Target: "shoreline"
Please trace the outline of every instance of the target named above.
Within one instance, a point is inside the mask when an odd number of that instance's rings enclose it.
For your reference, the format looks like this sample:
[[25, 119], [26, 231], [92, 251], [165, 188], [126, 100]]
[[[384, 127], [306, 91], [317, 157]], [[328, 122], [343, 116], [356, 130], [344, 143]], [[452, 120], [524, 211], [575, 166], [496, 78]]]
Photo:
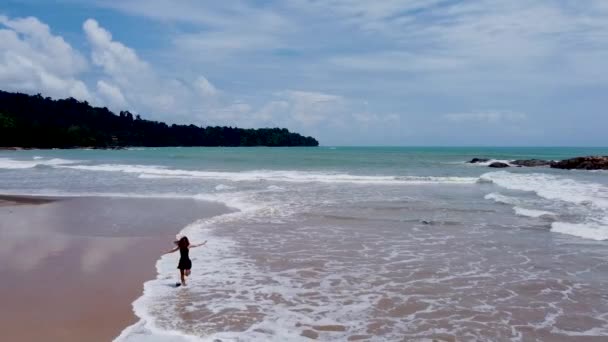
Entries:
[[[0, 214], [3, 218], [0, 224], [0, 276], [3, 280], [0, 284], [0, 328], [7, 339], [15, 340], [107, 341], [118, 337], [123, 330], [139, 321], [133, 310], [133, 302], [143, 294], [143, 284], [156, 277], [156, 264], [162, 253], [171, 248], [175, 235], [187, 225], [197, 220], [229, 213], [230, 209], [222, 204], [188, 199], [125, 198], [99, 197], [60, 197], [0, 195]], [[36, 303], [34, 309], [22, 303]]]
[[60, 200], [58, 198], [54, 198], [43, 196], [18, 195], [10, 195], [0, 194], [0, 207], [5, 206], [28, 205], [36, 205], [49, 203]]

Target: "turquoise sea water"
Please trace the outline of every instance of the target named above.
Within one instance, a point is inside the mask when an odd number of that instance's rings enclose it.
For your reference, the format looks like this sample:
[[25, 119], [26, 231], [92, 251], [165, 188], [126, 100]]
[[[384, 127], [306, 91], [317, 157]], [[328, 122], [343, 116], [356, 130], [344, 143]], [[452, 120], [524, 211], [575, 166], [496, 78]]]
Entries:
[[608, 336], [608, 299], [604, 291], [608, 282], [608, 173], [515, 167], [501, 170], [465, 163], [475, 156], [503, 161], [532, 158], [556, 160], [584, 155], [608, 155], [608, 148], [323, 147], [315, 148], [137, 148], [119, 151], [89, 150], [0, 151], [0, 193], [82, 196], [188, 198], [225, 203], [239, 211], [175, 229], [195, 240], [210, 240], [210, 248], [193, 252], [195, 268], [189, 287], [178, 291], [165, 285], [175, 279], [175, 260], [164, 256], [157, 262], [158, 278], [145, 283], [145, 294], [133, 304], [140, 322], [124, 331], [119, 340], [188, 340], [265, 341], [306, 340], [309, 336], [338, 341], [360, 338], [375, 341], [411, 339], [502, 340], [575, 340], [584, 336], [599, 340]]
[[186, 158], [205, 156], [223, 156], [233, 161], [242, 160], [254, 160], [261, 155], [288, 158], [300, 155], [314, 158], [315, 162], [327, 161], [328, 157], [342, 157], [348, 160], [359, 160], [380, 158], [398, 155], [403, 157], [408, 156], [427, 159], [443, 159], [454, 161], [475, 157], [484, 156], [496, 159], [536, 158], [543, 159], [560, 159], [586, 155], [603, 155], [608, 153], [608, 147], [338, 147], [292, 147], [278, 148], [256, 147], [249, 148], [245, 147], [234, 148], [226, 147], [212, 147], [190, 148], [186, 147], [148, 148], [134, 148], [119, 151], [111, 150], [26, 150], [15, 152], [9, 150], [2, 153], [8, 156], [17, 154], [26, 156], [31, 155], [48, 154], [56, 156], [77, 157], [84, 155], [111, 156], [116, 157], [117, 153], [129, 158], [153, 159], [161, 157]]
[[15, 156], [19, 159], [37, 156], [83, 160], [94, 162], [118, 162], [122, 160], [138, 164], [165, 164], [176, 167], [196, 168], [203, 167], [207, 170], [224, 170], [237, 171], [261, 169], [278, 170], [312, 170], [337, 172], [341, 171], [364, 174], [373, 174], [398, 175], [419, 172], [419, 175], [425, 175], [429, 172], [453, 172], [455, 168], [449, 169], [448, 163], [459, 163], [475, 157], [482, 157], [500, 160], [526, 159], [531, 158], [556, 160], [585, 155], [608, 155], [608, 148], [552, 147], [520, 147], [516, 148], [502, 147], [498, 148], [482, 147], [359, 147], [269, 148], [259, 148], [136, 148], [124, 151], [88, 150], [36, 150], [13, 152], [5, 152], [0, 155], [7, 157]]

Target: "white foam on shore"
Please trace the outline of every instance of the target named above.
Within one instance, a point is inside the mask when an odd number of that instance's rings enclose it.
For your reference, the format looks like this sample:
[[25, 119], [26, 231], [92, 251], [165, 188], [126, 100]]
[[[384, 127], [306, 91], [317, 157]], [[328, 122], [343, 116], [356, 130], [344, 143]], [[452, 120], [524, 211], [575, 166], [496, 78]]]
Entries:
[[[589, 239], [600, 240], [608, 239], [608, 188], [600, 184], [580, 181], [553, 175], [536, 173], [528, 174], [514, 173], [503, 171], [485, 173], [480, 177], [483, 181], [490, 182], [507, 189], [532, 192], [544, 199], [552, 201], [557, 204], [564, 203], [583, 216], [579, 222], [553, 222], [551, 231]], [[515, 205], [514, 210], [519, 215], [534, 217], [540, 217], [546, 215], [556, 215], [548, 211], [517, 207], [521, 203], [519, 199], [495, 193], [485, 195], [485, 198], [508, 204]]]
[[[195, 241], [210, 240], [209, 248], [200, 251], [192, 250], [191, 254], [198, 267], [189, 279], [188, 287], [179, 289], [171, 288], [168, 284], [175, 281], [175, 258], [165, 256], [157, 262], [158, 278], [145, 283], [143, 295], [133, 303], [134, 311], [141, 320], [135, 325], [126, 329], [115, 341], [120, 342], [161, 341], [249, 341], [256, 342], [277, 341], [302, 341], [307, 340], [295, 326], [296, 322], [314, 322], [308, 314], [283, 307], [266, 298], [281, 293], [288, 298], [297, 297], [299, 293], [308, 290], [292, 289], [287, 279], [274, 276], [272, 280], [276, 283], [260, 286], [260, 282], [266, 275], [238, 254], [238, 246], [231, 240], [211, 235], [205, 227], [214, 220], [196, 223], [181, 231]], [[261, 319], [248, 325], [245, 331], [210, 331], [209, 321], [191, 322], [187, 328], [190, 333], [179, 331], [182, 322], [178, 312], [172, 313], [178, 309], [179, 304], [175, 302], [181, 295], [175, 291], [181, 291], [187, 296], [194, 298], [205, 297], [204, 307], [218, 317], [230, 311], [245, 312], [249, 306], [259, 306], [263, 315]], [[216, 296], [205, 295], [205, 289], [222, 289]], [[223, 291], [235, 294], [238, 299], [224, 298]], [[201, 294], [196, 293], [198, 289], [203, 289]], [[327, 324], [336, 323], [327, 319]]]
[[578, 224], [562, 222], [553, 222], [551, 230], [553, 232], [572, 235], [584, 238], [596, 240], [600, 241], [604, 240], [608, 240], [608, 227], [596, 224]]
[[[192, 335], [179, 330], [179, 317], [172, 318], [161, 314], [174, 308], [176, 291], [192, 291], [199, 286], [227, 287], [243, 290], [251, 287], [241, 274], [255, 273], [246, 262], [238, 257], [236, 244], [230, 239], [211, 235], [211, 228], [220, 223], [237, 219], [263, 209], [264, 206], [247, 202], [247, 192], [227, 194], [199, 194], [194, 197], [204, 201], [221, 202], [239, 211], [213, 217], [195, 222], [182, 229], [178, 234], [187, 236], [194, 242], [208, 240], [210, 248], [192, 249], [190, 254], [192, 259], [196, 262], [198, 267], [189, 278], [189, 287], [176, 289], [169, 285], [175, 282], [175, 256], [163, 255], [156, 264], [157, 278], [144, 283], [144, 294], [133, 303], [133, 310], [140, 319], [137, 323], [123, 330], [114, 341], [121, 342], [166, 341], [176, 342], [195, 341], [216, 341], [220, 337], [224, 340], [239, 340], [245, 332], [233, 333], [218, 333], [203, 337]], [[219, 298], [206, 303], [207, 307], [220, 313], [222, 307], [231, 308], [234, 304]], [[256, 341], [265, 341], [269, 337], [265, 334], [255, 333], [246, 340]], [[167, 328], [172, 326], [177, 328]]]
[[608, 189], [600, 184], [581, 182], [570, 179], [547, 174], [534, 173], [532, 174], [525, 174], [513, 173], [505, 171], [499, 171], [497, 172], [492, 172], [481, 175], [480, 179], [491, 182], [505, 188], [513, 190], [530, 191], [534, 192], [541, 197], [552, 200], [556, 200], [578, 204], [589, 204], [608, 209]]
[[217, 191], [220, 191], [231, 190], [235, 189], [235, 187], [226, 185], [224, 184], [220, 184], [215, 187], [216, 192]]
[[[510, 307], [520, 308], [525, 299], [517, 301], [518, 294], [507, 287], [512, 283], [521, 283], [538, 275], [543, 279], [546, 274], [529, 265], [531, 255], [524, 249], [514, 249], [517, 253], [507, 253], [506, 257], [521, 255], [509, 261], [505, 275], [481, 258], [476, 249], [469, 266], [452, 258], [466, 252], [467, 245], [451, 245], [445, 236], [453, 233], [438, 227], [412, 230], [412, 235], [400, 230], [398, 235], [379, 235], [377, 239], [366, 239], [364, 234], [344, 246], [364, 252], [341, 263], [332, 258], [339, 250], [329, 245], [304, 253], [295, 247], [280, 257], [314, 261], [319, 252], [327, 252], [326, 265], [275, 271], [264, 261], [257, 263], [248, 252], [247, 243], [260, 244], [272, 251], [299, 234], [307, 239], [332, 241], [331, 237], [359, 236], [360, 232], [348, 229], [353, 222], [344, 223], [344, 231], [334, 230], [336, 223], [326, 226], [316, 226], [316, 217], [312, 223], [277, 226], [282, 231], [295, 230], [283, 237], [265, 228], [275, 221], [293, 213], [309, 213], [301, 207], [308, 205], [318, 208], [326, 201], [344, 202], [359, 198], [363, 201], [392, 198], [396, 201], [413, 201], [408, 192], [392, 193], [377, 190], [382, 183], [356, 182], [351, 187], [295, 182], [294, 184], [265, 182], [268, 178], [260, 179], [254, 184], [231, 183], [232, 179], [202, 182], [190, 175], [165, 175], [134, 172], [130, 173], [148, 178], [178, 178], [193, 179], [185, 191], [209, 191], [209, 194], [141, 194], [79, 193], [84, 196], [190, 198], [224, 203], [241, 211], [194, 222], [180, 231], [194, 242], [209, 240], [209, 248], [193, 249], [191, 253], [195, 266], [188, 287], [175, 289], [169, 286], [177, 280], [177, 254], [163, 256], [156, 264], [157, 278], [144, 284], [144, 294], [133, 303], [134, 311], [141, 321], [124, 330], [116, 340], [121, 342], [158, 341], [304, 341], [309, 340], [300, 334], [302, 330], [315, 325], [345, 325], [352, 337], [375, 318], [374, 309], [384, 295], [396, 296], [395, 305], [407, 304], [409, 300], [427, 307], [409, 315], [379, 315], [385, 320], [395, 322], [394, 334], [386, 336], [373, 336], [371, 340], [400, 340], [397, 335], [416, 330], [413, 340], [423, 340], [431, 334], [444, 334], [479, 340], [492, 335], [491, 325], [480, 336], [461, 334], [467, 321], [474, 323], [468, 334], [489, 321], [494, 327], [507, 328], [513, 325], [488, 313], [499, 312]], [[487, 199], [516, 202], [524, 208], [535, 208], [536, 196], [513, 197], [495, 193]], [[469, 295], [466, 302], [453, 297], [437, 298], [434, 289], [441, 294], [447, 287]], [[319, 341], [345, 341], [348, 336], [339, 332], [320, 332]], [[252, 306], [256, 322], [244, 324], [243, 329], [231, 328], [231, 324], [244, 318]], [[513, 294], [482, 299], [484, 290], [503, 289], [503, 285]], [[87, 177], [116, 178], [137, 181], [114, 173], [103, 175], [82, 170]], [[377, 281], [384, 282], [377, 274], [393, 275], [404, 272], [403, 278], [387, 279], [383, 285], [375, 285]], [[540, 327], [549, 327], [555, 320], [550, 308], [543, 306], [548, 316]], [[368, 263], [377, 251], [386, 254], [385, 263]], [[483, 319], [478, 321], [466, 310], [470, 303], [479, 303], [474, 308]], [[448, 314], [451, 327], [438, 328], [434, 326]], [[487, 246], [490, 255], [496, 255], [502, 245], [493, 243]], [[435, 312], [446, 313], [436, 320], [422, 317]], [[155, 172], [191, 171], [169, 169], [158, 165]], [[491, 235], [471, 235], [473, 241], [483, 241]], [[144, 187], [178, 192], [179, 187]], [[140, 182], [146, 184], [170, 185], [183, 182]], [[507, 282], [482, 281], [502, 275]], [[314, 272], [314, 276], [299, 276], [297, 271]], [[388, 186], [381, 190], [402, 190], [396, 186]], [[502, 307], [493, 306], [500, 300], [506, 301]], [[398, 242], [384, 245], [384, 240], [392, 241], [394, 237]], [[427, 246], [413, 253], [417, 244]], [[274, 302], [277, 297], [293, 303]], [[438, 274], [428, 275], [428, 269], [436, 270]], [[334, 212], [329, 205], [322, 213]], [[310, 278], [310, 286], [300, 280]], [[239, 191], [227, 188], [236, 184]], [[428, 179], [452, 177], [416, 177]], [[130, 166], [149, 168], [146, 164]], [[523, 338], [515, 333], [514, 340]], [[124, 190], [115, 186], [107, 189]], [[374, 225], [365, 230], [375, 231]], [[486, 184], [477, 188], [492, 187]]]
[[138, 174], [138, 178], [147, 179], [200, 179], [238, 181], [268, 181], [302, 183], [312, 182], [333, 183], [380, 184], [475, 184], [479, 178], [471, 177], [446, 177], [424, 176], [395, 176], [373, 175], [354, 175], [343, 173], [314, 171], [276, 170], [253, 170], [237, 172], [225, 171], [210, 171], [173, 169], [159, 165], [115, 164], [81, 165], [84, 161], [74, 160], [68, 160], [56, 158], [47, 160], [41, 159], [31, 160], [16, 160], [8, 158], [0, 158], [0, 169], [23, 169], [32, 168], [40, 165], [85, 171], [108, 172], [119, 172], [133, 174]]
[[72, 164], [80, 162], [75, 160], [68, 160], [59, 158], [45, 159], [41, 157], [33, 157], [32, 160], [18, 160], [7, 158], [0, 158], [0, 169], [26, 169], [33, 168], [40, 165], [47, 166], [58, 166]]
[[[198, 264], [204, 264], [208, 266], [204, 272], [196, 273], [189, 279], [191, 286], [187, 288], [176, 289], [169, 284], [175, 284], [175, 256], [163, 255], [156, 263], [157, 275], [156, 279], [144, 283], [144, 294], [133, 303], [133, 311], [141, 320], [124, 329], [115, 341], [141, 342], [156, 341], [186, 342], [197, 341], [216, 341], [218, 336], [202, 337], [192, 336], [181, 331], [179, 327], [172, 329], [165, 325], [161, 328], [157, 321], [157, 316], [149, 310], [159, 303], [166, 305], [166, 308], [175, 308], [176, 291], [183, 291], [197, 286], [195, 282], [203, 280], [206, 275], [213, 274], [213, 279], [218, 282], [227, 281], [226, 277], [220, 276], [228, 267], [238, 274], [243, 271], [243, 262], [235, 254], [237, 250], [235, 243], [228, 239], [214, 236], [210, 237], [210, 228], [224, 221], [230, 221], [245, 215], [266, 210], [266, 206], [246, 201], [253, 192], [206, 194], [191, 195], [172, 193], [151, 193], [145, 194], [135, 193], [64, 192], [53, 190], [39, 190], [34, 192], [16, 192], [4, 191], [0, 193], [18, 195], [37, 195], [57, 197], [98, 197], [143, 198], [192, 199], [209, 202], [221, 203], [236, 211], [197, 221], [183, 228], [178, 234], [189, 236], [192, 241], [200, 241], [209, 240], [213, 247], [208, 249], [192, 250], [191, 257]], [[237, 337], [240, 333], [226, 333], [221, 335], [224, 341], [230, 336]], [[236, 284], [235, 288], [247, 288], [246, 284]], [[259, 341], [264, 341], [263, 334], [259, 334]], [[180, 318], [176, 317], [175, 325], [180, 323]], [[234, 275], [229, 279], [240, 278]], [[278, 337], [276, 341], [282, 340]]]
[[[176, 256], [164, 255], [156, 264], [158, 273], [157, 278], [144, 284], [144, 294], [133, 303], [135, 314], [142, 319], [136, 324], [124, 330], [116, 342], [160, 341], [244, 341], [261, 342], [304, 341], [308, 339], [301, 335], [303, 328], [298, 328], [298, 323], [309, 326], [343, 324], [344, 317], [355, 317], [375, 302], [374, 296], [359, 295], [351, 305], [332, 305], [342, 301], [344, 294], [325, 281], [319, 286], [329, 297], [310, 297], [311, 290], [296, 283], [299, 276], [298, 269], [280, 272], [260, 268], [250, 259], [242, 255], [241, 248], [236, 241], [214, 232], [224, 226], [243, 225], [272, 222], [276, 219], [306, 211], [297, 203], [286, 200], [284, 189], [272, 188], [270, 189], [235, 192], [224, 192], [196, 195], [196, 199], [221, 202], [239, 211], [195, 222], [184, 228], [179, 234], [188, 236], [193, 242], [209, 240], [207, 248], [193, 249], [190, 254], [196, 266], [186, 288], [172, 289], [170, 285], [176, 281]], [[250, 308], [256, 308], [251, 319], [243, 328], [217, 329], [213, 320], [231, 314], [238, 323], [240, 315], [248, 316]], [[204, 318], [183, 322], [183, 313], [190, 306], [194, 312], [206, 312]], [[340, 333], [334, 338], [329, 339], [320, 332], [321, 340], [345, 340]], [[291, 303], [286, 306], [275, 302], [276, 295]]]
[[168, 170], [167, 167], [154, 165], [120, 164], [100, 164], [98, 165], [78, 165], [64, 166], [66, 168], [89, 171], [115, 172], [134, 173], [139, 173], [155, 175], [180, 175], [183, 173], [176, 172], [179, 170]]
[[467, 161], [468, 162], [464, 162], [468, 165], [487, 166], [488, 166], [493, 163], [498, 162], [508, 164], [508, 165], [512, 165], [510, 160], [495, 159], [491, 159], [485, 162], [471, 163]]
[[529, 217], [536, 218], [544, 216], [553, 216], [557, 214], [549, 211], [543, 210], [531, 209], [518, 206], [527, 203], [522, 199], [518, 198], [504, 195], [499, 193], [490, 193], [483, 197], [488, 200], [492, 200], [498, 203], [513, 205], [513, 209], [516, 215]]
[[[227, 192], [197, 195], [199, 199], [221, 201], [241, 211], [196, 222], [180, 231], [194, 242], [209, 240], [209, 248], [192, 250], [191, 255], [195, 265], [188, 287], [176, 289], [168, 286], [176, 280], [176, 256], [163, 256], [157, 263], [158, 277], [144, 285], [144, 294], [134, 302], [134, 310], [141, 319], [137, 324], [124, 330], [116, 342], [173, 341], [308, 341], [300, 332], [307, 327], [318, 325], [348, 325], [348, 334], [353, 335], [365, 326], [369, 317], [368, 312], [387, 294], [399, 296], [382, 286], [365, 287], [363, 292], [352, 291], [358, 286], [349, 287], [345, 279], [365, 279], [369, 268], [360, 268], [365, 259], [355, 267], [329, 262], [319, 270], [312, 268], [299, 268], [275, 271], [271, 268], [259, 267], [241, 252], [242, 245], [218, 232], [225, 226], [248, 225], [258, 218], [267, 223], [269, 208], [277, 206], [281, 210], [281, 203], [272, 202], [269, 197], [277, 193], [263, 191], [264, 196], [258, 197], [261, 191]], [[471, 269], [456, 270], [434, 277], [408, 280], [401, 283], [387, 282], [387, 288], [430, 286], [439, 285], [460, 278], [475, 277], [467, 291], [473, 291], [477, 280], [495, 276], [476, 265]], [[399, 321], [405, 323], [394, 330], [406, 331], [425, 325], [425, 320], [417, 318], [451, 304], [423, 296], [426, 308], [410, 315], [399, 316]], [[236, 322], [251, 313], [255, 318], [243, 325], [243, 329], [226, 328], [226, 315]], [[340, 332], [320, 333], [319, 341], [345, 341], [349, 336]], [[316, 275], [311, 277], [312, 288], [302, 287], [306, 282], [298, 282], [298, 271], [311, 271]], [[495, 310], [491, 299], [474, 309], [482, 315]], [[392, 258], [408, 251], [400, 243], [396, 249], [386, 255]], [[395, 335], [372, 337], [372, 340], [397, 340]], [[270, 250], [281, 240], [263, 240]], [[401, 303], [407, 303], [409, 299], [416, 300], [417, 294], [403, 296]], [[205, 318], [184, 318], [185, 311]], [[280, 298], [290, 304], [277, 303], [271, 298]], [[507, 301], [519, 297], [514, 294], [505, 296]], [[374, 279], [367, 279], [362, 286], [369, 286]], [[286, 257], [307, 257], [301, 254], [295, 253]], [[416, 261], [405, 258], [401, 262]], [[521, 271], [518, 276], [525, 278]], [[509, 322], [501, 322], [507, 327]], [[454, 333], [446, 329], [444, 333]], [[550, 315], [546, 322], [551, 323]], [[443, 255], [438, 260], [446, 259]], [[218, 319], [217, 326], [213, 319]]]
[[489, 193], [491, 194], [487, 194], [484, 198], [488, 200], [493, 200], [496, 202], [506, 204], [516, 205], [520, 203], [522, 201], [519, 199], [514, 197], [508, 196], [498, 193]]
[[529, 217], [536, 218], [544, 216], [553, 216], [556, 214], [548, 211], [540, 210], [528, 209], [517, 206], [513, 208], [515, 212], [517, 215]]
[[100, 164], [102, 165], [77, 165], [61, 166], [65, 168], [92, 171], [118, 172], [129, 173], [137, 173], [139, 178], [149, 179], [162, 178], [183, 178], [240, 181], [268, 181], [301, 183], [310, 182], [343, 183], [378, 184], [474, 184], [478, 179], [474, 177], [443, 177], [421, 176], [377, 176], [355, 175], [339, 173], [308, 171], [278, 170], [255, 170], [238, 172], [208, 171], [172, 169], [163, 166], [153, 165]]

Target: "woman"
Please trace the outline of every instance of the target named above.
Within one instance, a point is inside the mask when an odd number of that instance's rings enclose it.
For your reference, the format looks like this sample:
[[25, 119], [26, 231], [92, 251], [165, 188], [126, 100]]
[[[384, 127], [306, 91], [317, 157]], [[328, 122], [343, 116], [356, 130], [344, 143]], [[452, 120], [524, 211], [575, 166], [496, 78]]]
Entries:
[[177, 282], [176, 287], [181, 285], [186, 286], [185, 277], [190, 275], [192, 263], [189, 257], [189, 249], [205, 245], [208, 242], [206, 241], [200, 244], [190, 244], [188, 239], [185, 235], [177, 241], [175, 241], [176, 247], [166, 253], [167, 254], [172, 253], [178, 250], [180, 251], [180, 259], [177, 267], [180, 271], [181, 284]]

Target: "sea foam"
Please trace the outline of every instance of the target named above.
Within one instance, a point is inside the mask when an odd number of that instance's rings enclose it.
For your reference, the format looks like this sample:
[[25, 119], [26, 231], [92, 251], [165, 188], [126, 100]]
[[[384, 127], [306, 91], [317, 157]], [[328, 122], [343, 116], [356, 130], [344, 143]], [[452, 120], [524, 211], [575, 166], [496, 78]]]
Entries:
[[487, 194], [484, 198], [488, 200], [494, 200], [494, 201], [499, 203], [515, 205], [520, 204], [521, 200], [515, 197], [508, 196], [498, 193], [489, 193], [491, 194]]
[[503, 171], [484, 173], [479, 179], [491, 182], [505, 188], [513, 190], [530, 191], [534, 192], [541, 197], [552, 200], [556, 200], [578, 204], [590, 204], [602, 208], [608, 209], [608, 189], [601, 184], [581, 182], [570, 179], [547, 174], [533, 173], [535, 174], [522, 174]]
[[497, 162], [502, 163], [509, 165], [511, 165], [511, 160], [494, 159], [490, 159], [490, 160], [483, 162], [474, 163], [464, 162], [468, 165], [479, 166], [488, 166], [493, 163]]
[[554, 222], [552, 224], [551, 231], [559, 233], [572, 235], [589, 239], [598, 240], [608, 240], [608, 226], [604, 226], [596, 224], [591, 223], [583, 224], [578, 224], [562, 222]]
[[548, 211], [541, 210], [529, 209], [515, 206], [517, 207], [513, 208], [516, 214], [522, 216], [532, 217], [535, 218], [545, 216], [552, 216], [556, 214]]
[[171, 169], [163, 166], [151, 165], [100, 164], [102, 165], [64, 165], [60, 167], [80, 170], [113, 172], [134, 173], [140, 178], [148, 179], [165, 178], [219, 179], [233, 181], [270, 181], [299, 183], [314, 182], [337, 183], [384, 184], [474, 184], [478, 179], [474, 177], [443, 177], [421, 176], [386, 176], [364, 175], [355, 175], [340, 173], [309, 171], [279, 170], [254, 170], [237, 172], [223, 171], [210, 171]]
[[[223, 203], [238, 211], [194, 222], [181, 230], [179, 235], [186, 235], [193, 241], [210, 241], [210, 248], [191, 250], [191, 257], [197, 264], [198, 268], [189, 279], [188, 288], [175, 289], [168, 285], [175, 276], [175, 257], [170, 255], [164, 255], [156, 264], [157, 278], [144, 283], [144, 294], [133, 303], [133, 310], [140, 319], [137, 323], [125, 329], [114, 341], [121, 342], [162, 341], [180, 342], [193, 341], [215, 341], [219, 338], [231, 340], [238, 339], [244, 335], [248, 336], [248, 340], [263, 341], [268, 339], [267, 335], [255, 332], [227, 333], [218, 333], [204, 337], [192, 335], [178, 328], [180, 318], [167, 314], [167, 310], [175, 306], [175, 291], [194, 291], [198, 286], [211, 287], [220, 287], [240, 290], [252, 287], [243, 275], [256, 272], [236, 253], [238, 249], [233, 240], [224, 237], [212, 236], [211, 228], [223, 222], [230, 222], [252, 216], [264, 209], [264, 205], [251, 203], [248, 192], [235, 193], [201, 194], [195, 196], [196, 199]], [[207, 300], [206, 306], [219, 314], [222, 308], [226, 307], [234, 309], [235, 305], [221, 298]], [[281, 337], [294, 337], [289, 335]]]
[[0, 169], [26, 169], [33, 168], [39, 166], [57, 166], [77, 163], [81, 161], [73, 160], [68, 160], [59, 158], [45, 159], [38, 157], [33, 157], [32, 160], [18, 160], [7, 158], [0, 158]]
[[[532, 192], [543, 199], [551, 201], [556, 204], [562, 203], [568, 206], [581, 217], [579, 222], [553, 222], [551, 231], [596, 240], [608, 240], [608, 189], [602, 184], [578, 181], [560, 176], [536, 173], [528, 174], [499, 171], [484, 174], [479, 178], [485, 181], [490, 182], [507, 189]], [[519, 215], [534, 217], [538, 217], [555, 214], [549, 211], [519, 207], [522, 202], [520, 199], [495, 193], [490, 193], [484, 198], [504, 203], [514, 205], [514, 211]]]

